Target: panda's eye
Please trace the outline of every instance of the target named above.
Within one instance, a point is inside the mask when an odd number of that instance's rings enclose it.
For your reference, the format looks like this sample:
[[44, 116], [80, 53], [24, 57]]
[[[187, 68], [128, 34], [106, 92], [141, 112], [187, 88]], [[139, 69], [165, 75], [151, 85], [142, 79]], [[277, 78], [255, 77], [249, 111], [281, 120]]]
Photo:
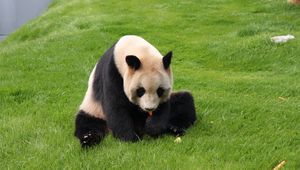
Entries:
[[157, 93], [158, 97], [161, 97], [163, 94], [165, 90], [163, 88], [159, 87], [157, 90]]
[[136, 93], [138, 97], [142, 97], [145, 93], [145, 89], [142, 87], [141, 87], [137, 89], [136, 92]]

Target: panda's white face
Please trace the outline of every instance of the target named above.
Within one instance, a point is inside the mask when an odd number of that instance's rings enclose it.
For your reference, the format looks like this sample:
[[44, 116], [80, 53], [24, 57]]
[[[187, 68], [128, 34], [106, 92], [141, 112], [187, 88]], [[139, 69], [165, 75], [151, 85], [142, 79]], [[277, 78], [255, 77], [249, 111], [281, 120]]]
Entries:
[[171, 61], [172, 53], [173, 52], [169, 52], [166, 56], [159, 58], [151, 58], [149, 57], [140, 59], [133, 55], [126, 56], [126, 60], [128, 67], [127, 71], [123, 74], [124, 82], [124, 91], [129, 101], [139, 106], [144, 111], [148, 112], [156, 110], [160, 103], [166, 102], [170, 97], [172, 89], [172, 76], [171, 71], [169, 66]]
[[138, 71], [128, 79], [126, 79], [124, 90], [129, 100], [133, 103], [137, 105], [143, 110], [147, 112], [156, 110], [160, 103], [162, 103], [168, 100], [170, 96], [171, 90], [171, 83], [172, 83], [169, 76], [165, 73], [157, 71], [158, 70], [154, 70], [148, 72]]

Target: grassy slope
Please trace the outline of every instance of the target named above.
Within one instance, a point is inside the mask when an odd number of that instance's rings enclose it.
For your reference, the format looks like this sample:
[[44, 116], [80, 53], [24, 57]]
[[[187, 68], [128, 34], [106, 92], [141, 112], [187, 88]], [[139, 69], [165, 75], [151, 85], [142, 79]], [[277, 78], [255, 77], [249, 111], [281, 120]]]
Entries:
[[[242, 0], [178, 1], [171, 0], [162, 2], [152, 0], [142, 1], [115, 1], [99, 2], [95, 0], [84, 1], [76, 0], [67, 1], [56, 0], [46, 13], [37, 19], [25, 25], [0, 44], [0, 156], [1, 162], [0, 169], [35, 169], [51, 168], [56, 169], [100, 169], [111, 168], [148, 169], [270, 169], [281, 160], [287, 159], [286, 169], [300, 169], [300, 108], [300, 40], [300, 8], [287, 5], [284, 0], [262, 1]], [[78, 142], [73, 136], [74, 116], [85, 92], [89, 73], [101, 54], [121, 36], [126, 34], [137, 34], [142, 36], [160, 49], [164, 53], [173, 48], [174, 56], [173, 65], [175, 89], [186, 89], [192, 91], [195, 97], [199, 120], [193, 128], [189, 130], [182, 143], [174, 144], [174, 137], [166, 136], [157, 140], [149, 139], [133, 144], [120, 142], [110, 136], [100, 145], [88, 151], [81, 150]], [[277, 45], [269, 42], [270, 36], [293, 33], [297, 39], [285, 44]]]

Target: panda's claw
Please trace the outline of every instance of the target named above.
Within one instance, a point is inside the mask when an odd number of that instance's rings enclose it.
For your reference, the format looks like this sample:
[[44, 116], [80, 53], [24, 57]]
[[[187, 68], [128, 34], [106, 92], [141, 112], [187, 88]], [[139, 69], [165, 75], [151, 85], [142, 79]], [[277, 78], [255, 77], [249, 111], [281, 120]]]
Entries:
[[175, 126], [170, 126], [168, 129], [169, 133], [177, 137], [182, 136], [184, 135], [186, 131], [185, 130], [184, 128], [180, 128]]
[[100, 143], [100, 142], [103, 138], [105, 134], [100, 135], [102, 134], [101, 133], [93, 132], [89, 132], [86, 134], [84, 134], [81, 140], [81, 144], [83, 148], [86, 148], [97, 144]]

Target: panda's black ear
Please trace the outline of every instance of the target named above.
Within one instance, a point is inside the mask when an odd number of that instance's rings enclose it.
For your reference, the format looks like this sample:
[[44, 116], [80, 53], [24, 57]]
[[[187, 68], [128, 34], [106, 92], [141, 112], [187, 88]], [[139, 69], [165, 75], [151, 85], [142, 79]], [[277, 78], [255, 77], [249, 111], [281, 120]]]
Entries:
[[130, 55], [126, 56], [126, 62], [129, 67], [135, 70], [139, 69], [141, 64], [140, 60], [135, 56], [133, 55]]
[[165, 69], [168, 69], [171, 63], [172, 53], [172, 51], [168, 52], [163, 58], [163, 64]]

